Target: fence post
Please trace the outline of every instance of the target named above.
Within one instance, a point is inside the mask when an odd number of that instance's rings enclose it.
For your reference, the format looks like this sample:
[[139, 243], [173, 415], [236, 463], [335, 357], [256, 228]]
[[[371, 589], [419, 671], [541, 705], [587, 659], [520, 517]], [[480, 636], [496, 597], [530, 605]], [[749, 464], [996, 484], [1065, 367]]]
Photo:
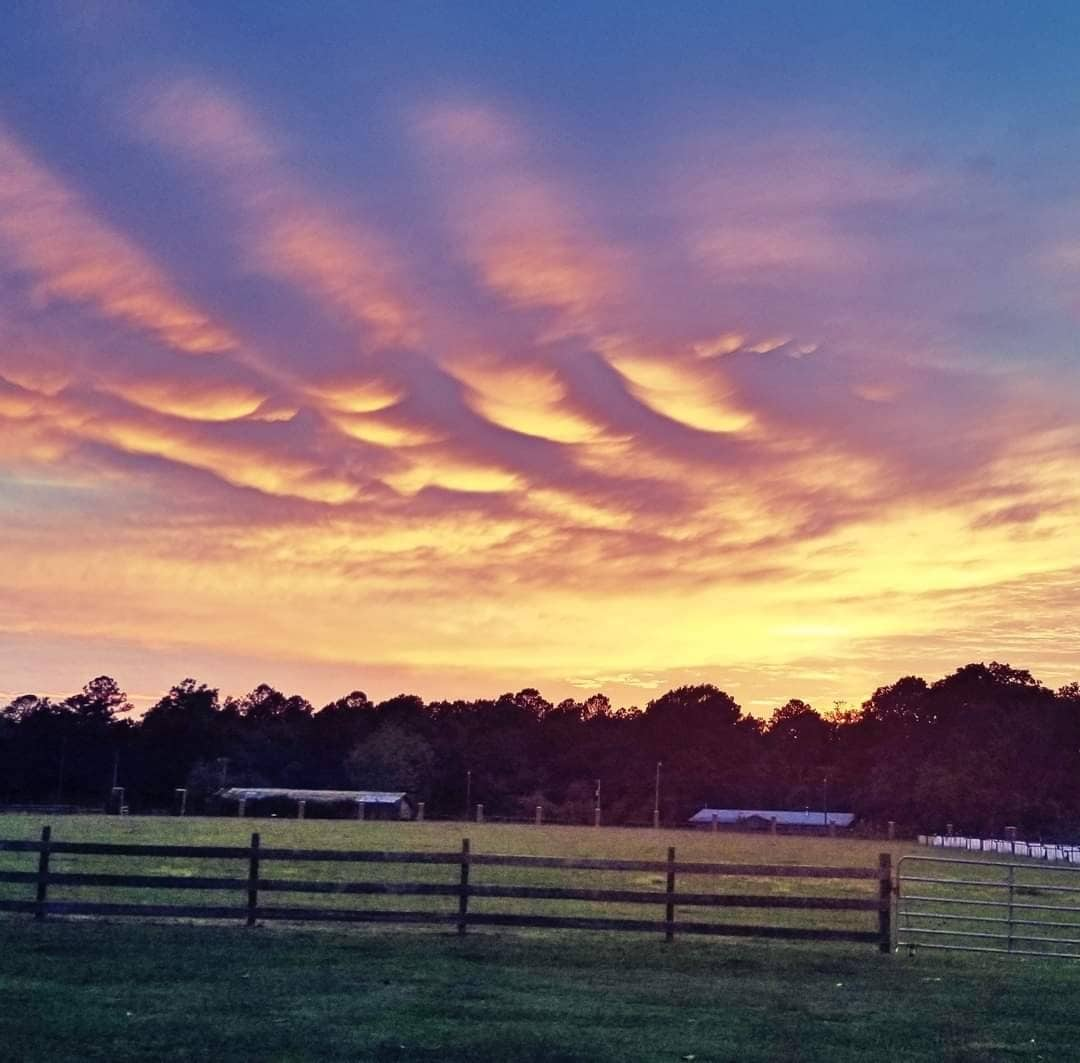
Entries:
[[36, 907], [34, 919], [41, 922], [46, 916], [47, 894], [49, 871], [51, 833], [51, 826], [44, 826], [41, 833], [41, 847], [39, 851], [38, 874], [36, 892]]
[[535, 806], [535, 826], [541, 826], [543, 821], [543, 807], [539, 804]]
[[248, 890], [247, 901], [247, 927], [255, 927], [257, 912], [258, 898], [259, 857], [260, 837], [259, 833], [253, 833], [251, 837], [251, 851], [249, 861]]
[[886, 954], [892, 951], [892, 867], [891, 854], [885, 851], [879, 855], [879, 868], [880, 872], [879, 891], [880, 904], [879, 913], [879, 951]]
[[483, 803], [477, 803], [476, 808], [476, 814], [475, 818], [477, 823], [484, 823], [484, 807]]
[[668, 866], [666, 884], [667, 900], [665, 914], [666, 925], [665, 930], [665, 941], [672, 942], [674, 935], [674, 903], [675, 881], [675, 847], [669, 847], [667, 857]]
[[468, 899], [469, 894], [470, 842], [468, 838], [463, 838], [462, 843], [462, 855], [460, 872], [459, 919], [457, 926], [458, 936], [466, 935], [467, 925]]
[[425, 818], [425, 802], [420, 801], [417, 805], [416, 820], [418, 822], [423, 822]]

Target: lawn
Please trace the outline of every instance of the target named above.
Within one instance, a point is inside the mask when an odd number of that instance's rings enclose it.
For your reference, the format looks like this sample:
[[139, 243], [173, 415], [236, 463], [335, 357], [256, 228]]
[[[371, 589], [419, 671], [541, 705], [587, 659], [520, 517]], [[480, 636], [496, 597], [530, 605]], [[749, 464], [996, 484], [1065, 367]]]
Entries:
[[[326, 928], [73, 920], [34, 921], [24, 915], [0, 918], [0, 1059], [13, 1060], [385, 1061], [722, 1061], [961, 1061], [1078, 1059], [1080, 1023], [1075, 1013], [1080, 967], [1069, 962], [944, 954], [880, 955], [871, 947], [680, 938], [668, 945], [657, 935], [481, 930], [461, 939], [444, 928]], [[55, 839], [241, 844], [258, 828], [266, 846], [456, 849], [467, 832], [474, 851], [661, 859], [672, 843], [680, 860], [875, 865], [880, 842], [609, 829], [512, 827], [493, 825], [73, 818], [52, 818]], [[38, 819], [0, 817], [0, 837], [36, 837]], [[6, 867], [19, 854], [0, 854]]]

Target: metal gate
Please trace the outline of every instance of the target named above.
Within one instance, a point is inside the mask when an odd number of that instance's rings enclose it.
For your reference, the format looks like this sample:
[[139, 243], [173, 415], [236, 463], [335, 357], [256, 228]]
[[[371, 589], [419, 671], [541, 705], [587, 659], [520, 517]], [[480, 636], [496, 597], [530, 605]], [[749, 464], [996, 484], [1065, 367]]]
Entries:
[[903, 856], [897, 868], [896, 945], [905, 949], [943, 949], [1080, 959], [1080, 868], [1029, 862], [963, 860], [924, 856]]

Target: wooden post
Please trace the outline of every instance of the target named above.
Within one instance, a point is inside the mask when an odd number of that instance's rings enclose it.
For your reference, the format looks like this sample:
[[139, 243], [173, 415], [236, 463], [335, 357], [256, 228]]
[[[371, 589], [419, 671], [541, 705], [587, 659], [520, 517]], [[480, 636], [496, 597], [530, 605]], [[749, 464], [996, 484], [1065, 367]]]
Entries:
[[44, 920], [46, 916], [47, 896], [49, 869], [51, 830], [51, 826], [44, 826], [41, 833], [41, 848], [39, 852], [38, 873], [36, 888], [36, 901], [35, 920], [40, 921]]
[[660, 829], [660, 812], [658, 808], [654, 808], [653, 813], [653, 829]]
[[594, 810], [594, 827], [601, 827], [601, 811], [598, 805]]
[[484, 823], [484, 806], [481, 802], [476, 805], [476, 823]]
[[535, 806], [535, 826], [541, 826], [543, 821], [543, 807], [539, 804]]
[[468, 898], [469, 894], [470, 842], [468, 838], [463, 838], [462, 843], [462, 855], [460, 871], [459, 916], [457, 931], [459, 936], [465, 936], [467, 929]]
[[249, 861], [248, 890], [247, 901], [247, 927], [255, 927], [257, 912], [258, 898], [259, 857], [260, 837], [259, 833], [253, 833], [251, 837], [251, 851]]
[[674, 903], [675, 881], [675, 847], [669, 847], [667, 857], [668, 866], [666, 884], [667, 899], [665, 915], [666, 926], [665, 931], [665, 941], [672, 942], [674, 935]]
[[238, 801], [238, 816], [242, 819], [245, 815], [246, 799], [242, 797]]
[[365, 808], [363, 800], [357, 800], [357, 820], [362, 822], [365, 818]]
[[887, 834], [888, 840], [895, 840], [895, 832], [896, 826], [895, 821], [890, 820], [887, 824]]
[[879, 917], [879, 951], [886, 954], [892, 951], [892, 874], [891, 853], [885, 852], [879, 855], [879, 868], [880, 872], [879, 893], [880, 902]]
[[301, 820], [305, 819], [306, 807], [306, 800], [302, 799], [298, 801], [297, 817]]
[[424, 821], [425, 815], [425, 802], [418, 802], [417, 808], [416, 821], [420, 822]]

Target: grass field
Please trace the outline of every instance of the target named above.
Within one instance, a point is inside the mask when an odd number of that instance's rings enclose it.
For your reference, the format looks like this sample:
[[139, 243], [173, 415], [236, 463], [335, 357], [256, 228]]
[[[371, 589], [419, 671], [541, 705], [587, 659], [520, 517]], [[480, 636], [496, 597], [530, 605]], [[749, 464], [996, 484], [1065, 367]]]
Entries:
[[[882, 956], [871, 947], [680, 938], [668, 945], [656, 935], [481, 930], [461, 939], [445, 929], [377, 928], [339, 929], [59, 920], [38, 924], [25, 916], [0, 917], [0, 1057], [4, 1060], [422, 1061], [765, 1061], [1080, 1060], [1080, 1020], [1075, 1013], [1080, 966], [1063, 961], [933, 954]], [[274, 847], [456, 849], [466, 833], [475, 851], [656, 859], [674, 844], [680, 860], [873, 866], [883, 845], [876, 842], [634, 830], [480, 825], [52, 817], [54, 839], [244, 845], [255, 828]], [[42, 821], [30, 817], [0, 816], [0, 837], [37, 838]], [[3, 867], [11, 868], [19, 854], [0, 854]]]

